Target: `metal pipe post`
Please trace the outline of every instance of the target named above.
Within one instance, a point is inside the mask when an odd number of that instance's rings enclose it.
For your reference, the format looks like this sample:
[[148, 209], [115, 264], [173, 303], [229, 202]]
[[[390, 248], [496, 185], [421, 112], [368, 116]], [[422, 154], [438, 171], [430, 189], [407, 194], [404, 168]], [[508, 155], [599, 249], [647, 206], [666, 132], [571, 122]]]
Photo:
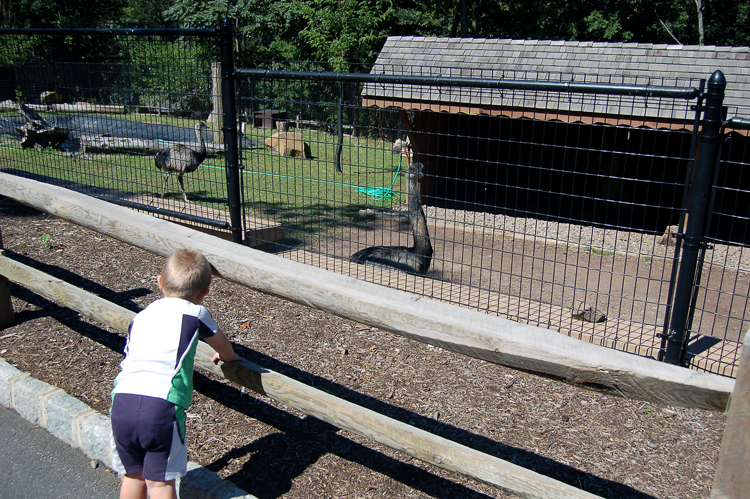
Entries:
[[225, 18], [221, 21], [220, 34], [220, 44], [222, 95], [224, 118], [223, 126], [225, 149], [225, 155], [229, 208], [232, 238], [234, 243], [243, 243], [243, 237], [240, 184], [238, 137], [236, 107], [235, 80], [233, 45], [233, 25], [231, 19]]
[[674, 303], [663, 361], [673, 364], [680, 364], [684, 362], [686, 342], [689, 336], [687, 332], [692, 298], [698, 284], [696, 280], [696, 270], [703, 244], [705, 219], [714, 177], [714, 168], [721, 138], [721, 130], [723, 118], [723, 101], [726, 85], [726, 80], [722, 72], [717, 70], [710, 77], [705, 98], [704, 116], [695, 166], [695, 175], [690, 196], [688, 224], [684, 234], [684, 242], [674, 299]]

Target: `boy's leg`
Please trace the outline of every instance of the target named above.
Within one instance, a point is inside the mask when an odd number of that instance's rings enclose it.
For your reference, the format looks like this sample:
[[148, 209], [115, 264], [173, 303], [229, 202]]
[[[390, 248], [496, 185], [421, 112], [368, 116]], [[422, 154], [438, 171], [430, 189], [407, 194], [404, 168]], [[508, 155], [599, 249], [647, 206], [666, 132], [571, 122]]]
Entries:
[[175, 480], [167, 481], [158, 481], [146, 480], [146, 483], [150, 497], [150, 499], [176, 499], [177, 497], [175, 484]]
[[147, 483], [143, 478], [141, 473], [136, 473], [132, 474], [124, 474], [120, 492], [120, 499], [147, 499]]

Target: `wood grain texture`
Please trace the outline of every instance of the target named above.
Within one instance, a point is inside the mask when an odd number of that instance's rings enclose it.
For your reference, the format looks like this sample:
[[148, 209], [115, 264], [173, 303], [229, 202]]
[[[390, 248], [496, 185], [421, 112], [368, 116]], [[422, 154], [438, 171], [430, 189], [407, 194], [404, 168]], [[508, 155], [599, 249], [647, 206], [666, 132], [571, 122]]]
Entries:
[[[153, 155], [164, 149], [167, 144], [163, 141], [123, 137], [114, 137], [105, 135], [91, 136], [84, 135], [79, 138], [83, 152], [88, 153], [113, 153], [111, 152], [149, 155]], [[224, 146], [220, 144], [208, 143], [206, 146], [208, 156], [214, 156], [224, 154]], [[189, 147], [196, 147], [195, 143], [183, 142], [169, 142], [170, 145], [180, 144]]]
[[61, 188], [0, 173], [0, 193], [38, 209], [165, 257], [181, 247], [192, 247], [202, 251], [220, 276], [262, 292], [323, 310], [349, 319], [460, 353], [517, 369], [561, 380], [571, 384], [629, 398], [670, 405], [724, 411], [735, 383], [732, 379], [694, 371], [576, 340], [551, 331], [476, 312], [326, 271], [238, 245]]
[[711, 494], [711, 499], [743, 499], [750, 496], [750, 330], [745, 335], [743, 346], [743, 353], [737, 375], [735, 388], [728, 411], [727, 420], [720, 451]]
[[120, 331], [126, 332], [129, 324], [135, 314], [95, 295], [87, 293], [72, 285], [36, 270], [28, 266], [10, 259], [3, 254], [0, 257], [0, 275], [29, 289], [35, 293], [63, 306], [70, 308]]
[[492, 456], [488, 455], [343, 400], [282, 375], [248, 362], [222, 364], [222, 369], [228, 379], [326, 422], [431, 464], [495, 486], [525, 498], [590, 498], [599, 497]]
[[[194, 365], [223, 377], [283, 404], [339, 427], [434, 465], [498, 487], [525, 498], [556, 499], [584, 499], [599, 497], [534, 472], [443, 438], [351, 403], [250, 362], [224, 363], [219, 368], [211, 360], [214, 351], [204, 342], [198, 342]], [[92, 317], [122, 332], [126, 332], [135, 313], [4, 256], [0, 256], [0, 273], [36, 293], [60, 304]]]

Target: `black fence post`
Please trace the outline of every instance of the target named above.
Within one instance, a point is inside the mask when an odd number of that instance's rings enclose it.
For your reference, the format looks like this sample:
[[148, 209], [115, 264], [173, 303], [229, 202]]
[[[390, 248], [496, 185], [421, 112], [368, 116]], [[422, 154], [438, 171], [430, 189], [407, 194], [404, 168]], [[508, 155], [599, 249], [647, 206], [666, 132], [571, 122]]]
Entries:
[[231, 19], [225, 18], [221, 21], [220, 34], [220, 49], [222, 92], [222, 102], [224, 115], [223, 128], [225, 148], [225, 157], [229, 208], [232, 238], [234, 243], [243, 243], [242, 213], [240, 185], [238, 140], [235, 85], [233, 25]]
[[705, 220], [714, 177], [713, 173], [720, 141], [723, 116], [723, 101], [726, 84], [726, 80], [722, 72], [717, 70], [710, 77], [705, 98], [704, 116], [695, 165], [695, 174], [688, 209], [688, 221], [684, 236], [684, 242], [674, 298], [674, 305], [663, 360], [672, 364], [685, 364], [686, 345], [689, 335], [687, 331], [691, 305], [697, 287], [696, 276], [697, 265], [704, 238]]

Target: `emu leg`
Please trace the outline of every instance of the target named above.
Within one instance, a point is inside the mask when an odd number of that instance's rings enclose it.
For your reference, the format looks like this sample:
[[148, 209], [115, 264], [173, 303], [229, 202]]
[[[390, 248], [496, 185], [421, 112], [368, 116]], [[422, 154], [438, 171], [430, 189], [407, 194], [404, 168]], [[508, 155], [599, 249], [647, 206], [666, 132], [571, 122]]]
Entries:
[[184, 188], [183, 179], [183, 175], [179, 174], [181, 175], [178, 175], [178, 181], [182, 190], [183, 198], [186, 203], [190, 203], [187, 198], [186, 192]]
[[165, 173], [161, 192], [161, 198], [164, 198], [165, 191], [166, 187], [167, 181], [170, 175], [170, 173]]

